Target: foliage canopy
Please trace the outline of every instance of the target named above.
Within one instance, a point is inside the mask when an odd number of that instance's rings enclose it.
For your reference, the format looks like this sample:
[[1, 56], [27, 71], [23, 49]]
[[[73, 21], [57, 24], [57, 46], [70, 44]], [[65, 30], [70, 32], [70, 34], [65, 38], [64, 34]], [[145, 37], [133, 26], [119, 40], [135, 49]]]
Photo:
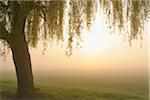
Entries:
[[0, 3], [0, 37], [1, 41], [0, 44], [2, 48], [0, 48], [1, 55], [2, 53], [3, 55], [3, 51], [9, 47], [6, 42], [7, 41], [11, 40], [10, 34], [11, 35], [13, 35], [12, 30], [13, 30], [13, 26], [15, 26], [14, 22], [16, 18], [15, 18], [14, 14], [16, 11], [21, 13], [22, 16], [26, 17], [24, 32], [25, 32], [26, 40], [31, 47], [36, 47], [38, 43], [41, 39], [44, 40], [54, 40], [54, 39], [58, 41], [64, 42], [66, 32], [68, 34], [67, 41], [67, 47], [69, 51], [68, 55], [70, 55], [73, 47], [72, 45], [75, 38], [80, 39], [81, 34], [82, 34], [81, 30], [84, 28], [90, 29], [92, 22], [97, 11], [97, 9], [103, 9], [103, 13], [107, 19], [106, 23], [110, 26], [108, 28], [115, 30], [116, 28], [121, 31], [119, 32], [121, 33], [125, 33], [128, 37], [130, 43], [133, 39], [142, 39], [142, 38], [144, 31], [144, 26], [146, 19], [150, 17], [150, 1], [148, 0], [69, 0], [41, 1], [35, 0], [37, 1], [17, 1], [1, 0]]

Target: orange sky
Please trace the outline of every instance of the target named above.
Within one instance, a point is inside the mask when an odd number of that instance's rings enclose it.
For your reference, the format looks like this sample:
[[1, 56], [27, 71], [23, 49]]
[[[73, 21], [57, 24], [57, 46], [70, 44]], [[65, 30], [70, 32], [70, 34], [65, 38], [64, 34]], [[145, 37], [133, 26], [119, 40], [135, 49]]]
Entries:
[[[126, 72], [132, 74], [136, 72], [136, 73], [140, 74], [144, 73], [149, 70], [148, 69], [148, 41], [147, 37], [149, 36], [146, 34], [150, 32], [150, 31], [148, 27], [149, 25], [146, 26], [147, 28], [144, 35], [144, 39], [142, 42], [142, 49], [140, 45], [142, 41], [134, 41], [132, 46], [131, 48], [129, 44], [127, 41], [123, 41], [123, 37], [119, 33], [111, 34], [105, 31], [106, 32], [102, 31], [105, 30], [105, 27], [101, 27], [101, 23], [103, 19], [101, 19], [97, 18], [94, 23], [92, 27], [92, 29], [88, 34], [88, 32], [84, 30], [83, 33], [86, 34], [84, 40], [83, 47], [80, 49], [75, 48], [73, 51], [73, 55], [71, 57], [67, 57], [65, 54], [66, 50], [64, 46], [63, 48], [56, 46], [49, 46], [45, 52], [45, 55], [42, 54], [42, 48], [39, 47], [35, 49], [30, 50], [33, 68], [33, 71], [41, 71], [43, 70], [56, 72], [61, 73], [67, 73], [65, 72], [72, 74], [84, 74], [84, 72], [93, 74], [104, 73], [113, 73], [113, 74]], [[11, 56], [11, 52], [10, 54], [8, 54], [5, 62], [2, 61], [2, 58], [0, 58], [0, 70], [15, 70], [14, 67]]]

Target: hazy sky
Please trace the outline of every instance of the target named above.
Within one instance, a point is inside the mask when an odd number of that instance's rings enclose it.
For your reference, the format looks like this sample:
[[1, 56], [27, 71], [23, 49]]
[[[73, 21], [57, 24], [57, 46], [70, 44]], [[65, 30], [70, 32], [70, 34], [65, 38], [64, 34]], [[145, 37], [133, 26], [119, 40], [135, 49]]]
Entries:
[[[140, 41], [137, 41], [130, 47], [128, 42], [123, 41], [122, 38], [117, 35], [116, 36], [112, 35], [110, 35], [106, 38], [101, 36], [97, 38], [95, 35], [95, 37], [99, 40], [95, 40], [89, 39], [90, 41], [85, 42], [85, 48], [83, 45], [83, 48], [79, 49], [75, 49], [73, 50], [73, 54], [70, 58], [65, 55], [65, 48], [62, 48], [54, 46], [47, 48], [47, 50], [43, 56], [42, 52], [42, 48], [39, 48], [30, 50], [31, 58], [32, 58], [33, 70], [44, 70], [56, 72], [61, 72], [63, 73], [64, 71], [68, 73], [81, 73], [83, 72], [96, 74], [97, 73], [104, 73], [109, 72], [120, 73], [124, 72], [133, 73], [139, 73], [143, 71], [144, 72], [147, 70], [148, 66], [148, 48], [146, 40], [142, 42], [142, 49], [140, 46]], [[14, 70], [14, 66], [12, 60], [11, 54], [10, 52], [6, 58], [6, 61], [2, 61], [1, 57], [0, 59], [0, 69], [3, 70]]]
[[[146, 75], [144, 74], [148, 72], [148, 41], [147, 37], [149, 36], [146, 34], [150, 32], [148, 28], [147, 28], [144, 36], [144, 40], [142, 42], [142, 49], [141, 46], [141, 41], [133, 41], [133, 45], [130, 47], [129, 43], [123, 39], [124, 37], [118, 33], [110, 34], [108, 32], [104, 32], [106, 26], [102, 27], [101, 28], [102, 20], [104, 19], [101, 19], [97, 18], [93, 25], [91, 29], [92, 29], [88, 34], [88, 36], [86, 31], [82, 32], [86, 34], [84, 40], [83, 47], [79, 49], [75, 48], [73, 51], [73, 55], [69, 57], [66, 56], [65, 53], [66, 50], [65, 47], [62, 48], [58, 46], [50, 46], [46, 49], [44, 56], [42, 53], [42, 48], [39, 46], [38, 48], [30, 50], [31, 58], [34, 72], [39, 71], [48, 71], [51, 73], [62, 73], [78, 75], [81, 74], [85, 75], [88, 74], [94, 75], [101, 74], [110, 74], [114, 75], [126, 73], [129, 75], [133, 74], [134, 75], [139, 74]], [[7, 56], [5, 61], [1, 60], [4, 58], [0, 58], [0, 69], [1, 71], [8, 70], [15, 71], [11, 55], [11, 51]]]

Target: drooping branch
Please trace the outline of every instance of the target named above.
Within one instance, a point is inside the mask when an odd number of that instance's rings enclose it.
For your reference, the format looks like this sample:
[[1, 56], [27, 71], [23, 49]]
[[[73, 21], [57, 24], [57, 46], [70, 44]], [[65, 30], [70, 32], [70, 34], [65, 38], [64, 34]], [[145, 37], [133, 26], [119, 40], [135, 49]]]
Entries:
[[0, 39], [6, 40], [8, 43], [10, 39], [10, 33], [6, 30], [5, 26], [1, 23], [0, 24]]
[[[104, 15], [104, 22], [105, 20], [107, 25], [108, 23], [108, 28], [113, 32], [117, 31], [117, 32], [125, 34], [124, 36], [131, 41], [134, 39], [142, 39], [142, 35], [143, 33], [145, 20], [149, 17], [149, 13], [150, 9], [149, 5], [149, 1], [145, 0], [141, 0], [137, 1], [133, 0], [122, 0], [118, 1], [114, 0], [72, 0], [66, 0], [35, 1], [12, 1], [8, 0], [8, 3], [0, 1], [0, 20], [4, 19], [6, 24], [2, 29], [0, 25], [0, 39], [5, 39], [5, 40], [9, 38], [10, 40], [15, 38], [14, 33], [16, 33], [11, 31], [13, 30], [20, 29], [20, 25], [16, 26], [15, 22], [21, 18], [23, 18], [25, 22], [24, 32], [28, 43], [30, 45], [33, 47], [37, 46], [39, 40], [56, 40], [62, 42], [68, 41], [67, 42], [67, 47], [68, 51], [72, 50], [73, 46], [74, 43], [78, 42], [79, 45], [79, 41], [83, 39], [82, 36], [82, 32], [87, 29], [88, 29], [92, 26], [92, 22], [100, 11], [103, 13], [99, 13]], [[12, 33], [12, 34], [9, 34], [9, 32]]]
[[10, 38], [10, 35], [8, 31], [7, 32], [5, 25], [6, 27], [6, 18], [8, 7], [8, 5], [5, 5], [5, 3], [1, 1], [0, 4], [0, 39], [5, 40], [8, 42]]

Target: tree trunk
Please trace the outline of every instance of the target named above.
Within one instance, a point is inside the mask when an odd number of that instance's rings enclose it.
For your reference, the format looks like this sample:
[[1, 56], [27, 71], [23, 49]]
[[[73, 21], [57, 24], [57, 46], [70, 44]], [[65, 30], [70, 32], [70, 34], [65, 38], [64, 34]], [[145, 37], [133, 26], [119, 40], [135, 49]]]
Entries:
[[25, 32], [24, 33], [25, 26], [26, 16], [23, 15], [24, 12], [20, 11], [20, 8], [16, 6], [14, 7], [16, 7], [15, 12], [12, 28], [12, 32], [11, 39], [12, 37], [11, 41], [9, 41], [10, 46], [12, 51], [13, 59], [16, 70], [17, 79], [18, 83], [18, 88], [17, 92], [19, 96], [24, 96], [31, 93], [33, 91], [34, 87], [33, 78], [31, 62], [30, 56], [28, 48], [28, 45], [26, 41]]
[[33, 78], [31, 64], [30, 56], [26, 42], [22, 43], [24, 42], [19, 43], [23, 45], [20, 47], [10, 48], [12, 49], [13, 59], [15, 65], [17, 77], [18, 83], [18, 88], [17, 93], [19, 96], [23, 96], [31, 93], [32, 90], [33, 92], [34, 87], [33, 82]]

